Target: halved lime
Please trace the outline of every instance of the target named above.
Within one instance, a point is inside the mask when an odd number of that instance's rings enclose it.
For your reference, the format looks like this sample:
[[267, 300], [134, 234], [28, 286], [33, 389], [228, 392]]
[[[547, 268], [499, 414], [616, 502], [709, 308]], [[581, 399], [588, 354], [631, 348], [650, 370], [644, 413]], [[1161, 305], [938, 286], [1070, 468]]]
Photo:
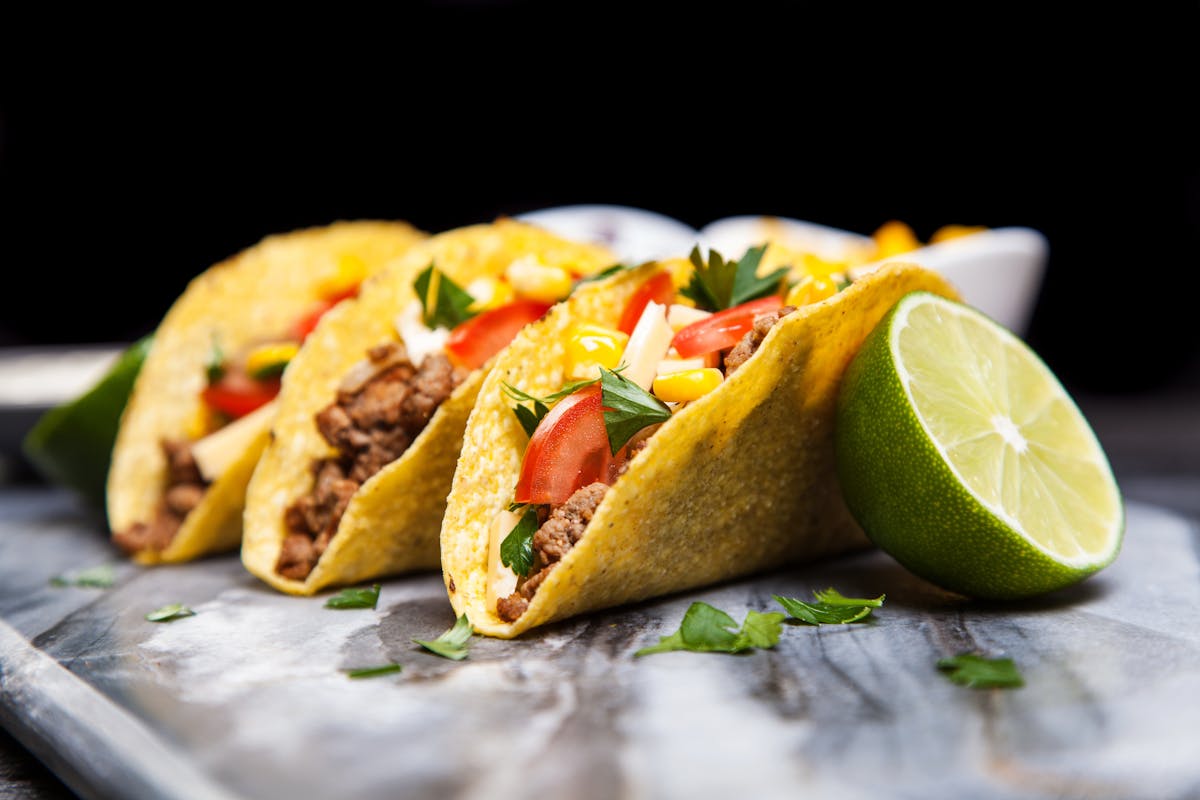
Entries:
[[950, 590], [982, 598], [1009, 599], [1034, 595], [1071, 585], [1106, 566], [1117, 556], [1124, 532], [1124, 509], [1106, 455], [1084, 416], [1052, 372], [1021, 339], [975, 309], [926, 292], [914, 292], [903, 297], [875, 328], [849, 367], [839, 393], [836, 440], [839, 477], [848, 507], [872, 541], [917, 575]]
[[46, 479], [77, 491], [90, 501], [103, 508], [106, 478], [120, 419], [136, 378], [151, 344], [152, 336], [146, 336], [129, 347], [94, 386], [75, 399], [51, 409], [41, 416], [22, 441], [23, 452], [32, 465]]

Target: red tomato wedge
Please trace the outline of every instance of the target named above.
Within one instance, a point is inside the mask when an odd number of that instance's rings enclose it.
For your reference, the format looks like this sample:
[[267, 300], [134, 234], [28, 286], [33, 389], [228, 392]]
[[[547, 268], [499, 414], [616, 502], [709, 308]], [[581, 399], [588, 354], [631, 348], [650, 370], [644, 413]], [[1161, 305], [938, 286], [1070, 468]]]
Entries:
[[599, 384], [592, 384], [564, 398], [541, 421], [530, 440], [524, 455], [521, 471], [514, 495], [515, 502], [536, 504], [565, 502], [577, 489], [597, 481], [610, 483], [613, 460], [603, 417], [601, 388]]
[[315, 302], [311, 308], [294, 324], [292, 331], [293, 336], [301, 342], [313, 331], [322, 317], [331, 309], [343, 300], [356, 297], [359, 291], [359, 285], [353, 286], [331, 294], [324, 298]]
[[754, 318], [758, 315], [780, 308], [784, 303], [778, 295], [771, 295], [715, 313], [709, 317], [691, 324], [678, 331], [672, 341], [672, 345], [683, 358], [689, 358], [733, 347], [753, 328]]
[[451, 332], [445, 346], [446, 351], [455, 362], [471, 369], [477, 369], [508, 344], [525, 325], [542, 317], [552, 305], [530, 300], [519, 300], [500, 307], [484, 312], [456, 326]]
[[247, 415], [274, 399], [280, 390], [280, 378], [255, 380], [242, 373], [230, 371], [217, 382], [204, 389], [202, 393], [203, 400], [212, 408], [235, 419]]
[[626, 334], [632, 333], [646, 306], [652, 301], [668, 306], [675, 298], [675, 290], [670, 273], [662, 272], [651, 278], [640, 286], [632, 296], [623, 313], [617, 329]]
[[295, 324], [292, 331], [293, 336], [301, 342], [314, 330], [322, 316], [334, 306], [337, 302], [326, 300], [321, 300], [314, 304], [312, 308], [301, 317]]

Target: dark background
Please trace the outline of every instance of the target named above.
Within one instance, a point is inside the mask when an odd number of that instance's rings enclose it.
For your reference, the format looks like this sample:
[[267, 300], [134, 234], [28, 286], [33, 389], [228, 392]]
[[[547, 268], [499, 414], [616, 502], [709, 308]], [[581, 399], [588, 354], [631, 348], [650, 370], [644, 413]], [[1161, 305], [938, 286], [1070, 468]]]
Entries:
[[[1194, 276], [1200, 235], [1200, 180], [1189, 113], [1196, 92], [1185, 45], [1195, 9], [1176, 11], [1180, 19], [1118, 17], [1080, 20], [1055, 30], [1046, 19], [980, 7], [938, 21], [916, 38], [890, 29], [886, 18], [871, 34], [854, 19], [774, 17], [747, 8], [720, 16], [692, 9], [704, 31], [657, 24], [619, 4], [551, 4], [459, 2], [418, 4], [398, 20], [307, 18], [304, 33], [236, 20], [210, 30], [204, 19], [151, 27], [151, 35], [88, 36], [85, 19], [76, 38], [7, 65], [0, 103], [0, 251], [7, 287], [0, 294], [0, 345], [129, 341], [152, 328], [191, 276], [270, 233], [350, 218], [401, 218], [431, 232], [555, 204], [616, 203], [659, 211], [697, 227], [719, 217], [744, 213], [782, 214], [868, 234], [888, 219], [903, 219], [925, 238], [944, 223], [1033, 226], [1049, 238], [1052, 258], [1028, 339], [1070, 386], [1102, 392], [1145, 392], [1200, 375]], [[1152, 47], [1133, 57], [1122, 43]]]

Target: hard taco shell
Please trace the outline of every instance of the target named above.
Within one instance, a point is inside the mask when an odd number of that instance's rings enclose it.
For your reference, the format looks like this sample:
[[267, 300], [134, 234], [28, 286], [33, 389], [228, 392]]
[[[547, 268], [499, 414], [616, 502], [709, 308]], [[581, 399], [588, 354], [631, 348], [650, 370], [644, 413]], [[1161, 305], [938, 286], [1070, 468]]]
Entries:
[[[124, 411], [114, 448], [106, 489], [108, 522], [112, 531], [122, 531], [138, 522], [148, 522], [155, 514], [163, 495], [168, 465], [160, 444], [164, 438], [185, 439], [190, 424], [201, 411], [201, 393], [207, 385], [206, 367], [215, 339], [227, 354], [264, 338], [286, 333], [320, 298], [320, 286], [338, 278], [342, 258], [357, 258], [368, 274], [396, 258], [425, 235], [403, 222], [352, 221], [275, 235], [209, 269], [191, 281], [161, 322]], [[255, 430], [246, 432], [245, 447], [208, 489], [163, 551], [143, 550], [132, 555], [140, 563], [178, 562], [237, 547], [241, 536], [243, 503], [247, 483], [265, 444], [268, 430], [265, 417]]]
[[800, 308], [775, 324], [756, 353], [719, 387], [671, 416], [600, 503], [582, 538], [541, 584], [522, 617], [506, 623], [486, 603], [489, 528], [495, 515], [511, 503], [527, 438], [501, 388], [505, 382], [538, 397], [555, 391], [563, 385], [568, 331], [579, 321], [614, 327], [631, 295], [657, 267], [649, 264], [579, 291], [517, 337], [484, 381], [466, 430], [441, 532], [443, 578], [456, 615], [466, 613], [478, 633], [511, 639], [536, 626], [599, 609], [649, 598], [867, 546], [868, 541], [844, 506], [836, 476], [833, 436], [837, 388], [842, 374], [868, 333], [900, 296], [919, 288], [954, 298], [956, 292], [937, 274], [913, 265], [888, 265], [825, 301]]
[[326, 315], [286, 373], [270, 442], [252, 479], [247, 495], [242, 560], [248, 570], [281, 592], [308, 596], [327, 586], [347, 584], [391, 574], [438, 567], [440, 526], [446, 498], [460, 453], [463, 431], [488, 367], [476, 370], [441, 404], [424, 429], [401, 456], [364, 482], [349, 502], [331, 542], [305, 580], [299, 581], [278, 574], [276, 567], [287, 531], [284, 510], [313, 487], [312, 462], [335, 453], [314, 424], [315, 415], [333, 401], [342, 378], [375, 345], [396, 339], [395, 316], [416, 297], [412, 287], [416, 274], [431, 263], [462, 287], [481, 276], [500, 276], [516, 258], [532, 255], [544, 262], [589, 275], [611, 264], [615, 258], [604, 248], [565, 240], [538, 227], [503, 218], [495, 223], [458, 228], [429, 238], [364, 285], [356, 301]]

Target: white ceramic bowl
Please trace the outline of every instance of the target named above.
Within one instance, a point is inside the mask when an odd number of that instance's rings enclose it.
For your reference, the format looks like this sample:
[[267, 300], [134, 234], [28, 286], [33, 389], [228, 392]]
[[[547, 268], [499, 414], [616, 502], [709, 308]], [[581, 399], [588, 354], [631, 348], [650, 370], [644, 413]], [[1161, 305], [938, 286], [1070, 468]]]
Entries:
[[[1048, 242], [1040, 232], [1026, 227], [1006, 227], [986, 230], [926, 246], [887, 260], [913, 262], [941, 273], [958, 289], [964, 300], [1019, 335], [1026, 332], [1041, 286], [1048, 254]], [[797, 249], [808, 250], [828, 260], [861, 261], [860, 255], [874, 247], [869, 237], [801, 220], [761, 216], [743, 216], [718, 220], [700, 230], [701, 242], [728, 256], [740, 254], [744, 249], [775, 237]], [[877, 267], [883, 262], [872, 262], [851, 270], [856, 276]]]
[[[534, 211], [517, 217], [571, 238], [607, 244], [626, 263], [686, 255], [695, 244], [714, 249], [729, 257], [737, 257], [747, 248], [776, 237], [797, 249], [807, 250], [825, 259], [858, 262], [874, 247], [870, 237], [815, 223], [782, 217], [736, 216], [715, 221], [698, 230], [670, 217], [643, 209], [612, 205], [576, 205]], [[985, 230], [921, 248], [889, 260], [914, 262], [943, 274], [960, 292], [964, 300], [1019, 335], [1025, 334], [1040, 290], [1048, 254], [1048, 242], [1040, 232], [1027, 227], [1010, 227]], [[854, 268], [855, 275], [879, 266], [881, 261]]]

